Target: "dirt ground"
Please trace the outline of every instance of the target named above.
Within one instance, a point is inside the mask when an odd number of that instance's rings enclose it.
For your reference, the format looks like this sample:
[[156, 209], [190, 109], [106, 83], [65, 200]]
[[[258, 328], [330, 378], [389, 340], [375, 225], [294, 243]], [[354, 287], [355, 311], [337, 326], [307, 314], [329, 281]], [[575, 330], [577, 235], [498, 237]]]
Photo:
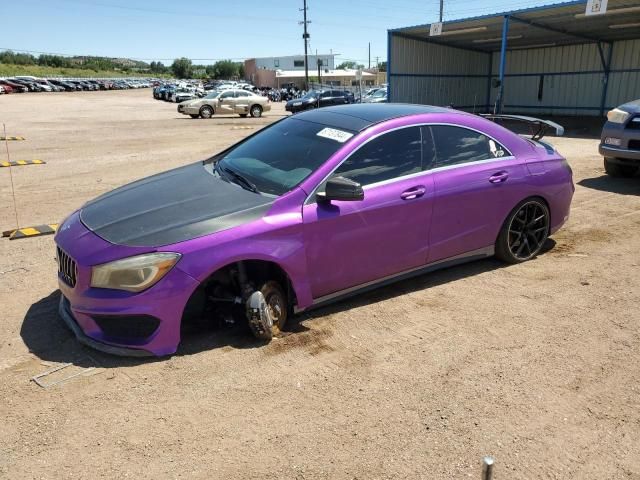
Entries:
[[[80, 346], [56, 315], [58, 295], [53, 236], [0, 242], [0, 478], [138, 478], [275, 479], [480, 478], [480, 459], [488, 453], [496, 458], [496, 479], [640, 479], [640, 179], [612, 179], [605, 177], [595, 138], [569, 137], [552, 140], [574, 168], [576, 188], [570, 221], [535, 261], [511, 267], [490, 259], [449, 269], [387, 287], [297, 318], [288, 334], [263, 347], [234, 332], [198, 331], [184, 338], [179, 353], [169, 359], [139, 360], [111, 357]], [[216, 117], [205, 122], [178, 115], [174, 105], [152, 100], [150, 90], [137, 91], [10, 95], [0, 96], [0, 122], [6, 122], [9, 135], [24, 135], [28, 141], [10, 143], [12, 160], [41, 158], [47, 165], [12, 168], [20, 225], [57, 222], [88, 199], [137, 178], [204, 158], [285, 114], [280, 103], [264, 118]], [[13, 228], [9, 169], [0, 168], [0, 228]], [[72, 365], [43, 380], [51, 381], [79, 372], [79, 376], [45, 390], [30, 378], [68, 361]]]

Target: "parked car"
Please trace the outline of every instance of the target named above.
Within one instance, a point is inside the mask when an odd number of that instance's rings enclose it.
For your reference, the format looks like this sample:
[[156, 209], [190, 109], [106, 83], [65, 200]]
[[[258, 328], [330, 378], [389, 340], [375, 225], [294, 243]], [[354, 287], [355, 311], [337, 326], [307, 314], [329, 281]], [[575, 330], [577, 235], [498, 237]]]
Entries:
[[232, 89], [234, 90], [214, 91], [206, 95], [205, 97], [184, 102], [178, 105], [178, 112], [196, 118], [209, 118], [215, 114], [238, 114], [242, 117], [249, 115], [253, 117], [259, 117], [265, 112], [270, 110], [271, 106], [267, 98], [241, 89]]
[[45, 79], [37, 79], [36, 82], [45, 88], [48, 87], [49, 89], [48, 91], [58, 92], [63, 90], [63, 88], [55, 85]]
[[64, 89], [64, 91], [76, 91], [77, 89], [76, 85], [72, 84], [69, 82], [67, 82], [55, 79], [50, 79], [49, 82]]
[[387, 102], [387, 88], [380, 88], [375, 91], [370, 95], [363, 98], [361, 103], [382, 103]]
[[22, 84], [28, 87], [30, 91], [45, 91], [49, 92], [53, 90], [52, 86], [47, 83], [46, 80], [39, 79], [33, 76], [14, 76], [11, 80]]
[[40, 86], [34, 82], [27, 80], [15, 78], [11, 78], [8, 80], [19, 85], [21, 85], [27, 88], [27, 91], [32, 92], [39, 92], [43, 90]]
[[310, 91], [304, 96], [298, 99], [288, 100], [285, 106], [285, 110], [294, 113], [310, 109], [336, 105], [341, 105], [350, 103], [354, 103], [354, 98], [352, 93], [338, 90], [322, 90], [318, 91]]
[[607, 120], [602, 131], [599, 149], [600, 154], [604, 156], [604, 165], [606, 174], [617, 177], [633, 177], [640, 168], [640, 99], [623, 104], [607, 113]]
[[329, 303], [362, 290], [444, 267], [494, 255], [510, 264], [527, 261], [540, 253], [549, 235], [555, 233], [567, 220], [574, 189], [571, 170], [563, 156], [549, 146], [522, 137], [482, 117], [439, 107], [391, 104], [355, 104], [305, 112], [276, 122], [213, 157], [132, 183], [90, 201], [63, 221], [55, 236], [61, 297], [59, 313], [80, 341], [107, 352], [132, 355], [165, 355], [174, 353], [179, 345], [181, 323], [193, 317], [246, 321], [256, 337], [267, 340], [279, 332], [291, 314]]
[[0, 79], [0, 85], [1, 85], [5, 87], [9, 86], [13, 93], [24, 93], [28, 92], [28, 88], [25, 86], [18, 83], [13, 82], [9, 80], [4, 80]]
[[195, 88], [177, 88], [171, 92], [170, 96], [169, 101], [177, 103], [198, 98]]

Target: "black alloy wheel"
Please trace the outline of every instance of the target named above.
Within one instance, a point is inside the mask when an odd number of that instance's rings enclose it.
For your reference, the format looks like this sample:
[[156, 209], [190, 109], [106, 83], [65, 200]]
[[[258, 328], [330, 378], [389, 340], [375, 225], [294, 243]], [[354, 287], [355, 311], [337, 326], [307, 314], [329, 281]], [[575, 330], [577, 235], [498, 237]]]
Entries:
[[506, 221], [498, 238], [496, 249], [496, 256], [509, 263], [519, 263], [529, 260], [537, 255], [541, 250], [549, 235], [550, 216], [548, 207], [541, 201], [535, 199], [531, 199], [523, 202], [516, 207]]

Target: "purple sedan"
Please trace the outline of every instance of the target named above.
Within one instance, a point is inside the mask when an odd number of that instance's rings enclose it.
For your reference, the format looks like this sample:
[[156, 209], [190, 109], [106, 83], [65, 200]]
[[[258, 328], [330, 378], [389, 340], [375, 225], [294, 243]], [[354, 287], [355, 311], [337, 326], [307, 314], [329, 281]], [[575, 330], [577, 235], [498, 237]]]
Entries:
[[548, 144], [520, 136], [487, 119], [454, 110], [428, 106], [389, 104], [356, 104], [315, 110], [284, 118], [209, 159], [143, 179], [98, 197], [67, 217], [56, 234], [61, 317], [82, 342], [105, 352], [130, 355], [167, 355], [175, 352], [180, 342], [181, 323], [194, 318], [225, 322], [246, 322], [256, 337], [268, 340], [282, 328], [290, 315], [376, 286], [459, 263], [494, 255], [511, 264], [530, 260], [540, 252], [548, 236], [558, 230], [567, 219], [574, 190], [571, 170], [564, 158]]

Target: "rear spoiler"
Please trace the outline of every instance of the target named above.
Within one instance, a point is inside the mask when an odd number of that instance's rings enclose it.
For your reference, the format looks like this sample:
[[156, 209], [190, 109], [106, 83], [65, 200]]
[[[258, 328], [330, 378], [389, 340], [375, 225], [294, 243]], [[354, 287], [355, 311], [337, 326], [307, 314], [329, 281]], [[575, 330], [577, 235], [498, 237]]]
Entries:
[[543, 138], [548, 130], [551, 129], [555, 130], [555, 136], [562, 136], [564, 133], [564, 128], [560, 125], [552, 121], [540, 119], [532, 117], [517, 115], [489, 114], [481, 114], [481, 116], [490, 120], [502, 120], [519, 122], [526, 124], [530, 127], [531, 139], [534, 140], [539, 140]]

